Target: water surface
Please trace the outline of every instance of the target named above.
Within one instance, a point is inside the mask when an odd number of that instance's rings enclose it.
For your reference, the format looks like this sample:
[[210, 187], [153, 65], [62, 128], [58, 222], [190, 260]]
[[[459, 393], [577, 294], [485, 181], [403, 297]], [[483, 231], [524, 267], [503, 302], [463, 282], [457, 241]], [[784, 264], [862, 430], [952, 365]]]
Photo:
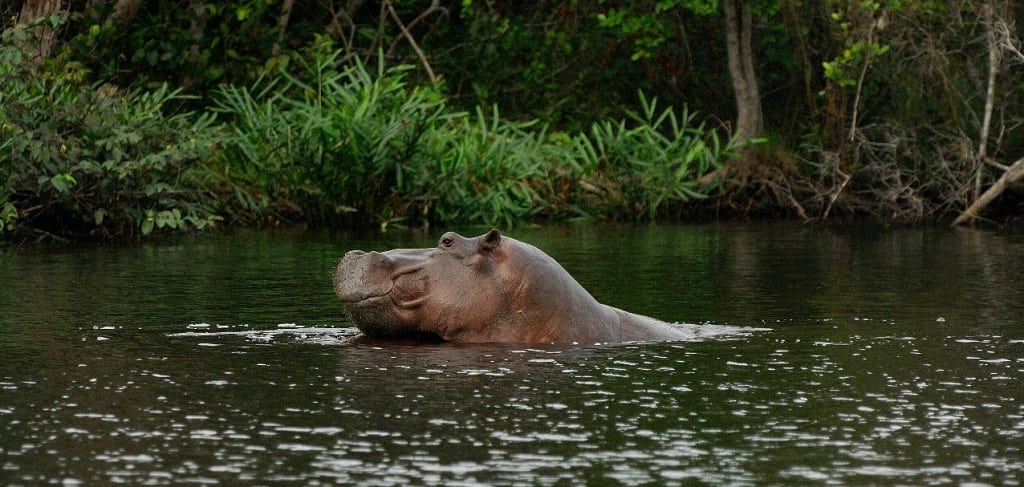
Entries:
[[0, 483], [11, 485], [125, 483], [135, 485], [227, 484], [322, 485], [490, 484], [641, 483], [813, 484], [1020, 485], [1024, 476], [1024, 265], [1024, 235], [928, 228], [886, 230], [749, 224], [697, 226], [559, 226], [511, 232], [551, 253], [603, 302], [670, 321], [772, 329], [692, 342], [566, 347], [527, 347], [511, 345], [362, 345], [330, 292], [330, 270], [345, 250], [432, 246], [441, 232], [344, 233], [246, 232], [124, 247], [27, 248], [0, 250]]

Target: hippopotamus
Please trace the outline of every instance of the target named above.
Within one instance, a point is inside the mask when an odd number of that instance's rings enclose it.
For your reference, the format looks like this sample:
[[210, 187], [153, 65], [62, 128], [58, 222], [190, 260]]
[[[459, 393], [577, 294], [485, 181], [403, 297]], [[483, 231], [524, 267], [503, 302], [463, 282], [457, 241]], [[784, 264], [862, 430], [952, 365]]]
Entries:
[[348, 251], [339, 262], [333, 276], [334, 290], [350, 318], [363, 334], [376, 338], [427, 339], [470, 343], [582, 344], [693, 339], [697, 325], [675, 325], [600, 303], [553, 258], [534, 246], [503, 235], [495, 228], [483, 235], [469, 239], [453, 232], [443, 233], [435, 248], [390, 250], [382, 252]]

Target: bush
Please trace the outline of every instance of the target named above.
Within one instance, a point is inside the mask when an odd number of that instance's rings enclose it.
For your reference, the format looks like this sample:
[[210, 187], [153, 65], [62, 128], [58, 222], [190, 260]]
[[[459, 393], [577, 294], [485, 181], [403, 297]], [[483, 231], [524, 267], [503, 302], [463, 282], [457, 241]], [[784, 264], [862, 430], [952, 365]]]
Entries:
[[230, 87], [219, 90], [216, 99], [217, 110], [230, 120], [232, 139], [226, 146], [220, 178], [236, 182], [238, 198], [252, 211], [301, 212], [304, 218], [323, 223], [346, 217], [383, 225], [414, 220], [452, 222], [509, 223], [532, 215], [538, 202], [528, 179], [537, 177], [545, 164], [543, 134], [527, 133], [528, 124], [501, 123], [496, 111], [489, 122], [480, 110], [475, 117], [448, 111], [442, 92], [430, 87], [407, 87], [404, 77], [405, 67], [378, 70], [373, 75], [362, 63], [341, 71], [335, 68], [338, 53], [321, 54], [299, 74], [284, 73], [274, 82], [261, 81], [250, 89]]
[[589, 194], [581, 195], [587, 206], [602, 215], [654, 220], [666, 205], [674, 206], [705, 197], [709, 188], [702, 187], [700, 180], [705, 174], [721, 168], [724, 160], [734, 155], [738, 146], [736, 139], [731, 139], [723, 145], [715, 131], [706, 129], [703, 123], [694, 124], [695, 116], [684, 109], [682, 115], [677, 117], [674, 110], [668, 109], [658, 112], [656, 99], [649, 100], [640, 92], [640, 101], [644, 113], [628, 113], [632, 125], [625, 120], [596, 122], [591, 126], [590, 137], [578, 136], [579, 155], [585, 172], [584, 186]]
[[163, 85], [150, 91], [122, 90], [110, 85], [84, 83], [88, 73], [74, 63], [49, 62], [38, 69], [22, 51], [24, 28], [5, 31], [0, 53], [0, 150], [0, 233], [14, 228], [65, 237], [146, 235], [159, 230], [201, 230], [223, 219], [239, 223], [288, 220], [318, 224], [345, 223], [387, 225], [434, 222], [508, 225], [532, 219], [592, 216], [615, 219], [654, 218], [666, 208], [676, 208], [707, 193], [698, 180], [732, 154], [734, 142], [722, 143], [691, 114], [657, 109], [655, 101], [641, 97], [642, 113], [621, 121], [595, 123], [589, 133], [550, 132], [543, 123], [503, 121], [496, 107], [461, 113], [450, 109], [439, 86], [411, 86], [404, 80], [408, 67], [385, 68], [382, 56], [375, 71], [360, 63], [343, 69], [329, 44], [317, 47], [305, 63], [298, 55], [290, 65], [299, 69], [259, 79], [249, 87], [222, 86], [212, 98], [212, 109], [200, 114], [173, 111], [192, 99]]
[[407, 88], [402, 76], [403, 68], [381, 69], [373, 76], [362, 63], [341, 71], [335, 67], [338, 54], [320, 51], [312, 63], [302, 64], [304, 72], [293, 74], [286, 72], [273, 81], [260, 80], [251, 88], [224, 87], [217, 92], [214, 101], [216, 110], [228, 120], [231, 139], [226, 145], [217, 177], [235, 185], [235, 193], [244, 207], [256, 212], [271, 211], [283, 216], [291, 212], [300, 213], [303, 218], [322, 223], [333, 221], [358, 209], [366, 221], [370, 218], [385, 220], [394, 215], [408, 212], [412, 203], [402, 196], [414, 192], [425, 177], [430, 157], [424, 139], [434, 126], [446, 118], [444, 97], [431, 88]]
[[222, 87], [215, 100], [217, 110], [229, 121], [231, 134], [214, 178], [233, 185], [239, 203], [253, 212], [269, 211], [280, 217], [296, 212], [301, 219], [324, 222], [345, 218], [382, 225], [419, 221], [509, 224], [539, 216], [597, 215], [613, 218], [653, 218], [664, 205], [683, 203], [706, 193], [697, 180], [733, 153], [734, 142], [722, 144], [715, 133], [694, 122], [695, 117], [685, 112], [680, 119], [671, 108], [657, 113], [656, 102], [641, 97], [644, 113], [625, 121], [596, 123], [590, 136], [548, 132], [546, 126], [530, 122], [504, 122], [495, 107], [488, 116], [478, 107], [475, 114], [449, 111], [442, 93], [434, 87], [408, 87], [404, 80], [405, 67], [378, 70], [373, 75], [362, 63], [343, 70], [336, 69], [338, 54], [321, 51], [298, 73], [284, 73], [274, 81], [261, 80], [251, 88]]
[[84, 75], [75, 64], [50, 61], [38, 68], [21, 48], [30, 34], [17, 26], [4, 32], [0, 52], [0, 124], [0, 147], [4, 148], [0, 165], [6, 168], [6, 183], [0, 195], [0, 229], [9, 229], [16, 218], [20, 228], [50, 235], [108, 237], [151, 233], [157, 229], [203, 229], [217, 222], [214, 199], [196, 179], [194, 168], [212, 149], [217, 138], [213, 116], [192, 117], [192, 113], [164, 114], [172, 104], [183, 99], [180, 90], [171, 90], [165, 85], [149, 92], [124, 91], [109, 85], [82, 83]]

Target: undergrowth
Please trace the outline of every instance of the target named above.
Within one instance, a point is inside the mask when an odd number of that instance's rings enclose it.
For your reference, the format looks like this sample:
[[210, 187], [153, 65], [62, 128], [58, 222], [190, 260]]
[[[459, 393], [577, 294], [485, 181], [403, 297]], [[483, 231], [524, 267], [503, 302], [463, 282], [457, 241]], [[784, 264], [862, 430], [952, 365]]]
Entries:
[[409, 67], [384, 68], [383, 58], [372, 69], [360, 63], [340, 68], [339, 53], [325, 46], [307, 55], [308, 62], [292, 62], [294, 69], [265, 76], [248, 87], [223, 86], [210, 97], [210, 109], [199, 112], [177, 111], [189, 97], [164, 85], [150, 90], [124, 89], [100, 83], [87, 83], [84, 68], [55, 58], [38, 67], [20, 49], [25, 28], [6, 30], [0, 50], [0, 158], [0, 233], [33, 234], [58, 238], [143, 236], [159, 231], [199, 231], [222, 221], [239, 224], [297, 222], [325, 225], [345, 224], [390, 226], [430, 223], [483, 223], [506, 226], [525, 221], [582, 217], [631, 220], [652, 219], [713, 189], [699, 184], [701, 176], [720, 167], [737, 149], [733, 140], [723, 142], [690, 113], [658, 108], [655, 99], [640, 98], [642, 110], [622, 120], [595, 123], [586, 133], [557, 132], [536, 121], [505, 121], [495, 106], [467, 112], [450, 109], [441, 87], [409, 85], [404, 76]]
[[117, 237], [151, 233], [155, 230], [201, 230], [219, 221], [216, 198], [197, 177], [196, 169], [214, 150], [214, 117], [207, 114], [175, 113], [169, 108], [184, 97], [181, 92], [164, 85], [149, 91], [119, 89], [109, 85], [84, 83], [85, 74], [74, 64], [48, 63], [38, 67], [19, 47], [29, 33], [22, 27], [5, 30], [0, 48], [0, 102], [0, 179], [0, 232], [22, 231], [61, 238], [86, 236]]
[[720, 167], [737, 149], [734, 141], [721, 142], [716, 132], [696, 122], [693, 114], [658, 108], [655, 99], [640, 98], [643, 111], [624, 120], [595, 123], [588, 133], [551, 132], [543, 123], [502, 120], [497, 107], [461, 112], [450, 110], [440, 89], [408, 86], [403, 74], [407, 67], [370, 70], [362, 64], [340, 70], [336, 67], [338, 53], [319, 53], [297, 73], [285, 73], [271, 81], [262, 80], [249, 88], [225, 87], [214, 98], [216, 112], [224, 119], [229, 135], [213, 178], [232, 185], [240, 205], [253, 212], [270, 211], [324, 224], [343, 219], [381, 226], [424, 222], [509, 224], [530, 219], [589, 216], [613, 219], [654, 219], [662, 209], [705, 196], [709, 188], [697, 183], [704, 174]]

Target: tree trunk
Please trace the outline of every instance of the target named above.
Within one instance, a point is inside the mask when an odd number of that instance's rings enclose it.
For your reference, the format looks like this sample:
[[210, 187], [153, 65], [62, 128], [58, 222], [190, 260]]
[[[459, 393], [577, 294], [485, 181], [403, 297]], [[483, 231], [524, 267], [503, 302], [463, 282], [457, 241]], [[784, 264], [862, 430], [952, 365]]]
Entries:
[[282, 51], [282, 45], [286, 38], [286, 33], [290, 17], [294, 3], [294, 0], [284, 0], [281, 9], [281, 13], [278, 19], [278, 38], [272, 48], [272, 56], [276, 57], [280, 55]]
[[752, 47], [752, 16], [749, 9], [744, 6], [741, 0], [722, 0], [725, 16], [726, 40], [728, 67], [734, 90], [737, 108], [737, 119], [736, 130], [743, 138], [753, 138], [763, 136], [764, 122], [758, 84], [754, 68], [754, 55]]
[[[61, 8], [61, 0], [26, 0], [22, 7], [18, 19], [18, 24], [28, 25], [32, 20], [43, 17], [50, 17], [60, 12]], [[37, 46], [23, 46], [29, 51], [34, 53], [34, 62], [37, 64], [43, 59], [49, 56], [54, 40], [55, 32], [53, 28], [49, 23], [37, 25], [34, 31], [38, 42]]]
[[[1012, 37], [1012, 29], [1004, 19], [1009, 17], [1005, 3], [999, 13], [993, 3], [987, 3], [982, 6], [981, 18], [986, 30], [986, 40], [988, 52], [988, 70], [984, 93], [985, 104], [983, 110], [978, 143], [974, 158], [978, 167], [975, 173], [973, 202], [965, 211], [954, 220], [953, 225], [960, 225], [972, 222], [979, 217], [981, 212], [1010, 186], [1024, 178], [1024, 158], [1019, 159], [1007, 168], [990, 159], [988, 145], [992, 130], [993, 116], [997, 102], [996, 83], [1003, 63], [1004, 51], [1017, 56], [1017, 60], [1024, 61], [1024, 56], [1017, 48], [1020, 42]], [[988, 166], [1001, 167], [1005, 172], [983, 193], [981, 192], [983, 180]]]

